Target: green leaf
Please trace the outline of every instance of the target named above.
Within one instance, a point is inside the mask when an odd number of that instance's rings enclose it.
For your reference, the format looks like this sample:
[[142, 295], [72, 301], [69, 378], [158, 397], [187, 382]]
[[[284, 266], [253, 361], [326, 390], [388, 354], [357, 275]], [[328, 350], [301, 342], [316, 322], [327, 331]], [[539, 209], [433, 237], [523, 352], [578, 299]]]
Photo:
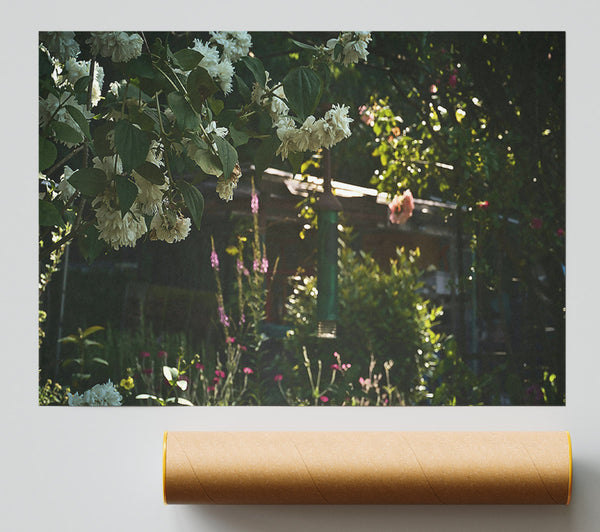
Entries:
[[59, 211], [54, 204], [43, 200], [39, 200], [39, 225], [44, 226], [55, 226], [66, 227]]
[[211, 110], [213, 111], [214, 115], [219, 115], [220, 113], [224, 108], [224, 103], [222, 100], [215, 98], [210, 97], [207, 101], [208, 104]]
[[200, 191], [194, 186], [184, 181], [180, 181], [178, 184], [178, 188], [181, 193], [185, 203], [189, 210], [193, 221], [198, 230], [200, 230], [202, 217], [204, 209], [204, 198]]
[[189, 71], [195, 68], [200, 62], [204, 56], [197, 51], [189, 48], [185, 48], [173, 54], [174, 61], [181, 69], [185, 71]]
[[120, 175], [116, 175], [115, 178], [116, 189], [119, 202], [119, 207], [123, 218], [133, 204], [138, 194], [138, 190], [137, 185], [125, 176]]
[[200, 111], [203, 103], [219, 89], [218, 87], [206, 69], [202, 67], [198, 66], [190, 73], [187, 79], [186, 86], [191, 103], [197, 111]]
[[237, 130], [235, 127], [231, 126], [229, 128], [229, 132], [234, 144], [236, 147], [247, 143], [249, 139], [249, 135], [245, 132]]
[[108, 139], [108, 135], [114, 128], [115, 122], [108, 121], [101, 124], [94, 128], [93, 143], [94, 150], [99, 158], [101, 158], [113, 155], [111, 145]]
[[80, 110], [75, 107], [70, 105], [66, 105], [65, 107], [71, 116], [75, 121], [87, 139], [91, 140], [91, 136], [88, 121]]
[[304, 119], [312, 113], [313, 113], [320, 99], [322, 88], [322, 83], [320, 77], [313, 71], [306, 67], [300, 67], [292, 70], [286, 75], [283, 81], [284, 92], [288, 100], [289, 107], [300, 117]]
[[81, 133], [68, 124], [63, 122], [53, 121], [51, 123], [51, 127], [57, 139], [63, 142], [73, 144], [78, 144], [83, 141], [83, 137]]
[[91, 360], [99, 364], [106, 365], [104, 366], [109, 366], [109, 362], [104, 359], [97, 357], [93, 357]]
[[197, 129], [199, 126], [199, 121], [198, 117], [190, 105], [180, 93], [173, 91], [167, 96], [167, 100], [170, 107], [175, 115], [177, 122], [182, 129]]
[[204, 173], [217, 176], [221, 175], [222, 171], [222, 167], [219, 158], [207, 149], [198, 149], [194, 154], [192, 158], [198, 165]]
[[81, 338], [85, 338], [90, 335], [101, 330], [104, 330], [104, 327], [100, 326], [92, 326], [88, 328], [81, 334]]
[[68, 179], [69, 183], [84, 195], [89, 197], [93, 197], [103, 192], [107, 185], [107, 181], [106, 174], [102, 170], [95, 168], [82, 168], [73, 173]]
[[80, 252], [89, 265], [97, 258], [105, 247], [105, 241], [99, 238], [99, 230], [91, 223], [89, 223], [77, 239]]
[[238, 160], [238, 154], [234, 147], [227, 141], [223, 138], [217, 135], [214, 136], [214, 141], [217, 146], [218, 154], [222, 165], [223, 175], [227, 179], [231, 174]]
[[265, 69], [261, 60], [256, 57], [246, 56], [239, 59], [248, 69], [253, 75], [260, 87], [265, 88], [266, 82], [266, 74]]
[[264, 171], [271, 163], [280, 144], [280, 140], [276, 135], [272, 135], [261, 143], [257, 150], [254, 161], [255, 169], [255, 175], [256, 179], [260, 179]]
[[290, 39], [294, 44], [302, 49], [313, 51], [317, 50], [317, 48], [311, 45], [308, 45], [304, 43], [302, 43], [293, 39]]
[[150, 162], [146, 161], [141, 165], [135, 168], [135, 172], [145, 179], [151, 183], [155, 185], [162, 185], [165, 180], [163, 170], [158, 167]]
[[129, 61], [123, 64], [125, 66], [126, 70], [132, 77], [136, 77], [136, 76], [149, 79], [153, 79], [155, 76], [155, 71], [153, 67], [151, 57], [145, 54], [142, 54], [136, 58]]
[[53, 73], [54, 68], [49, 59], [47, 54], [39, 48], [39, 77], [43, 79], [48, 77]]
[[250, 101], [251, 97], [251, 92], [244, 80], [239, 76], [236, 74], [234, 74], [234, 78], [236, 82], [238, 89], [238, 90], [242, 97], [246, 102]]
[[116, 123], [114, 139], [115, 148], [123, 163], [124, 170], [128, 171], [142, 164], [146, 159], [150, 145], [150, 140], [146, 133], [127, 120], [121, 120]]
[[40, 136], [39, 139], [39, 171], [42, 172], [46, 169], [50, 167], [55, 161], [57, 156], [57, 149], [54, 143], [49, 140], [45, 138]]

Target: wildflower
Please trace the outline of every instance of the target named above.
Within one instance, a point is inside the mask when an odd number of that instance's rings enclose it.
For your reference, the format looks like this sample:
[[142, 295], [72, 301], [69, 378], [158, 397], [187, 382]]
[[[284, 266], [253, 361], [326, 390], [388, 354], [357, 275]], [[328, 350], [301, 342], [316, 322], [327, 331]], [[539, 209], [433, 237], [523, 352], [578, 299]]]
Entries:
[[219, 259], [217, 254], [215, 250], [213, 249], [210, 256], [211, 266], [215, 271], [219, 271]]
[[278, 374], [274, 376], [274, 381], [277, 382], [281, 382], [283, 378], [284, 377], [280, 374]]
[[247, 367], [244, 367], [243, 369], [243, 373], [247, 375], [255, 373], [254, 372], [251, 368]]
[[228, 327], [230, 326], [230, 322], [229, 318], [226, 314], [224, 308], [221, 306], [218, 307], [219, 319], [221, 323], [224, 327]]
[[113, 208], [109, 197], [105, 196], [98, 196], [93, 200], [92, 205], [96, 210], [97, 227], [99, 231], [99, 238], [107, 242], [113, 249], [117, 250], [121, 247], [134, 247], [137, 240], [147, 232], [147, 227], [144, 218], [133, 204], [131, 211], [122, 216], [120, 210]]
[[237, 346], [239, 347], [240, 351], [246, 352], [247, 351], [247, 347], [242, 345]]
[[236, 261], [236, 267], [237, 271], [243, 273], [243, 275], [248, 276], [249, 274], [249, 272], [247, 268], [245, 268], [245, 267], [242, 260], [238, 258]]
[[344, 32], [339, 35], [337, 39], [332, 39], [328, 40], [325, 47], [325, 51], [329, 53], [334, 61], [342, 62], [345, 66], [357, 62], [361, 59], [365, 61], [368, 54], [367, 45], [371, 40], [370, 32]]
[[195, 368], [201, 371], [205, 369], [204, 365], [200, 363], [195, 363]]
[[556, 233], [558, 237], [564, 237], [565, 233], [565, 230], [563, 228], [559, 228]]
[[412, 216], [414, 209], [414, 200], [411, 192], [408, 188], [401, 196], [396, 195], [388, 206], [390, 211], [389, 219], [391, 223], [398, 224], [403, 224]]
[[167, 352], [163, 350], [162, 350], [157, 353], [157, 357], [162, 358], [166, 358], [167, 356]]
[[211, 121], [207, 127], [206, 126], [205, 131], [208, 135], [208, 133], [213, 133], [217, 135], [217, 136], [224, 137], [229, 133], [228, 128], [224, 127], [217, 127], [216, 123], [215, 121]]
[[449, 86], [453, 88], [455, 88], [457, 85], [457, 77], [455, 73], [453, 73], [453, 74], [449, 76], [448, 83]]
[[486, 200], [484, 201], [477, 202], [477, 204], [478, 208], [486, 210], [489, 206], [489, 201]]
[[213, 386], [209, 386], [210, 387], [207, 387], [206, 391], [208, 392], [206, 393], [211, 393], [215, 391], [215, 387]]
[[148, 352], [140, 352], [140, 358], [148, 358], [150, 357], [150, 353]]
[[341, 369], [343, 370], [341, 371], [345, 371], [351, 368], [351, 364], [349, 363], [345, 363], [347, 364], [342, 364]]
[[229, 344], [233, 344], [235, 342], [235, 338], [233, 337], [227, 337], [226, 339], [226, 343]]
[[251, 196], [251, 210], [252, 214], [257, 214], [259, 210], [259, 203], [258, 196], [254, 191]]
[[[64, 83], [68, 83], [71, 87], [74, 87], [77, 81], [82, 78], [90, 75], [90, 71], [91, 61], [77, 61], [73, 58], [66, 60], [64, 73], [60, 76], [60, 80]], [[98, 104], [101, 98], [101, 93], [104, 77], [104, 69], [96, 61], [94, 64], [94, 80], [92, 84], [91, 99], [91, 105], [94, 106]]]
[[122, 397], [110, 379], [104, 384], [98, 384], [85, 392], [81, 395], [78, 393], [73, 394], [69, 393], [69, 397], [68, 402], [69, 406], [117, 406], [121, 405]]
[[225, 378], [226, 375], [224, 371], [220, 370], [215, 370], [215, 375], [219, 378]]
[[120, 386], [126, 390], [130, 390], [135, 386], [133, 378], [131, 376], [127, 378], [123, 378], [120, 382]]
[[112, 62], [127, 62], [141, 55], [143, 42], [142, 37], [135, 33], [130, 35], [124, 32], [92, 32], [90, 38], [86, 41], [91, 47], [91, 51], [92, 55], [100, 55], [104, 57], [111, 57]]
[[332, 364], [331, 367], [331, 369], [338, 370], [336, 371], [341, 371], [341, 368], [339, 364]]
[[329, 400], [329, 398], [327, 396], [323, 395], [320, 398], [320, 399], [323, 403], [327, 403]]

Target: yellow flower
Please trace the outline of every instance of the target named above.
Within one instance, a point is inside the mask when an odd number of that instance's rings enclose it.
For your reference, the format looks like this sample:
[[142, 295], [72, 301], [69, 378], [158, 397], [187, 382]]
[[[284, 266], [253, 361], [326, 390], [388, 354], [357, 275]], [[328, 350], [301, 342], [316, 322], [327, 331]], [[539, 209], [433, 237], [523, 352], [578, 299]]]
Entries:
[[134, 386], [134, 381], [132, 377], [131, 376], [127, 378], [123, 378], [120, 382], [120, 386], [126, 390], [131, 390]]

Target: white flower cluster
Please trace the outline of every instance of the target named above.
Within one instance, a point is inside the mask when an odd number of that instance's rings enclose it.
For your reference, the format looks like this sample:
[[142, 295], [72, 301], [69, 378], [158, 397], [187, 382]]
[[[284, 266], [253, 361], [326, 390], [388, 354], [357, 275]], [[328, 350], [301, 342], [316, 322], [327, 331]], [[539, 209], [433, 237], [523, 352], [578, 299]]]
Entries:
[[370, 32], [342, 32], [337, 39], [332, 39], [328, 40], [325, 49], [332, 57], [333, 60], [338, 61], [347, 66], [360, 60], [366, 60], [368, 53], [367, 46], [371, 39]]
[[223, 56], [228, 58], [233, 64], [242, 57], [247, 56], [252, 46], [252, 42], [250, 34], [246, 32], [211, 32], [211, 37], [210, 42], [223, 46]]
[[171, 244], [185, 239], [188, 235], [191, 229], [191, 220], [185, 217], [181, 214], [169, 209], [162, 209], [153, 217], [150, 228], [151, 234], [151, 239], [161, 240]]
[[218, 83], [222, 90], [227, 96], [232, 90], [232, 80], [234, 72], [234, 68], [231, 60], [226, 56], [220, 57], [219, 50], [214, 46], [203, 42], [196, 38], [192, 49], [199, 52], [204, 56], [199, 65], [207, 70], [210, 76]]
[[68, 393], [68, 406], [121, 406], [122, 397], [110, 379], [104, 384], [98, 384], [86, 391], [81, 396], [78, 392], [74, 394]]
[[[46, 99], [40, 99], [39, 104], [39, 122], [41, 127], [46, 127], [51, 120], [55, 120], [59, 122], [64, 122], [83, 135], [83, 133], [78, 125], [65, 107], [67, 105], [72, 106], [80, 111], [86, 119], [90, 119], [93, 115], [82, 105], [78, 104], [73, 95], [69, 93], [64, 93], [60, 95], [60, 99], [52, 93], [49, 93]], [[66, 146], [71, 147], [75, 146], [75, 144], [63, 142]]]
[[[60, 65], [55, 65], [55, 71], [53, 76], [58, 87], [66, 87], [73, 88], [77, 81], [83, 77], [90, 75], [90, 61], [78, 61], [73, 58], [69, 58], [64, 65], [64, 71]], [[104, 69], [95, 61], [94, 70], [94, 80], [92, 84], [91, 102], [92, 106], [97, 105], [101, 97], [101, 93], [104, 77]]]
[[75, 32], [42, 32], [40, 37], [50, 55], [64, 62], [71, 58], [76, 58], [80, 51], [79, 44], [74, 40]]
[[233, 192], [237, 185], [239, 180], [242, 175], [241, 168], [237, 162], [230, 176], [226, 179], [223, 174], [217, 178], [217, 183], [216, 190], [220, 198], [227, 202], [231, 201], [233, 198]]
[[68, 178], [75, 172], [68, 166], [64, 166], [64, 171], [56, 188], [57, 191], [60, 197], [63, 201], [67, 202], [76, 191], [76, 189], [68, 182]]
[[317, 120], [313, 115], [307, 117], [301, 127], [297, 128], [292, 117], [284, 117], [277, 123], [277, 135], [282, 142], [276, 153], [281, 155], [282, 160], [288, 157], [289, 152], [318, 151], [321, 147], [328, 148], [351, 135], [349, 124], [353, 121], [348, 115], [349, 107], [342, 105], [333, 105], [323, 118]]
[[91, 52], [94, 56], [98, 54], [104, 57], [111, 57], [112, 62], [127, 62], [141, 55], [143, 42], [142, 37], [136, 33], [131, 35], [125, 32], [92, 32], [90, 37], [86, 41], [91, 47]]

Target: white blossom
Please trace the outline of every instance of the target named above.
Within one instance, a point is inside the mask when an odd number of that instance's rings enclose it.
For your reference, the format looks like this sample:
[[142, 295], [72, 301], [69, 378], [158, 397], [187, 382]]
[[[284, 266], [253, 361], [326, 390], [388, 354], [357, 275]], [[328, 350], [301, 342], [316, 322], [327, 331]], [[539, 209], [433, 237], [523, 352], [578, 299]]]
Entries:
[[99, 237], [110, 245], [115, 251], [122, 247], [134, 247], [137, 240], [147, 232], [147, 228], [143, 214], [134, 202], [129, 212], [122, 216], [121, 211], [112, 206], [111, 197], [99, 196], [93, 200], [92, 205], [96, 211], [97, 227], [99, 231]]
[[94, 55], [98, 54], [104, 57], [111, 57], [113, 62], [127, 62], [141, 55], [142, 50], [143, 40], [141, 36], [135, 33], [131, 35], [125, 32], [92, 32], [90, 38], [86, 41], [91, 47], [91, 53]]
[[163, 199], [164, 191], [168, 186], [167, 181], [162, 185], [156, 185], [150, 182], [141, 176], [136, 171], [131, 171], [138, 189], [138, 195], [135, 201], [139, 209], [143, 214], [150, 215], [154, 214], [158, 211]]
[[211, 37], [210, 41], [218, 44], [223, 47], [223, 56], [228, 58], [233, 64], [242, 57], [247, 56], [252, 45], [252, 42], [250, 34], [246, 32], [211, 32]]
[[[269, 88], [270, 77], [268, 71], [265, 71], [266, 79], [265, 88], [263, 88], [256, 82], [254, 82], [251, 96], [251, 100], [267, 110], [274, 124], [277, 124], [281, 118], [287, 116], [289, 112], [289, 109], [286, 103], [286, 98], [283, 87], [280, 83], [274, 90]], [[268, 91], [272, 94], [267, 95]]]
[[[360, 60], [366, 60], [368, 54], [367, 45], [371, 40], [371, 36], [369, 32], [344, 32], [339, 35], [337, 39], [332, 39], [328, 40], [325, 49], [335, 61], [339, 61], [346, 65], [358, 62]], [[337, 45], [341, 45], [341, 51], [335, 49]]]
[[177, 242], [185, 239], [188, 235], [191, 229], [191, 222], [190, 218], [184, 217], [181, 213], [177, 213], [169, 209], [163, 211], [162, 209], [157, 212], [152, 220], [150, 228], [152, 239], [160, 240], [169, 243]]
[[219, 52], [217, 48], [195, 38], [192, 49], [202, 54], [203, 58], [198, 65], [205, 68], [209, 74], [220, 86], [225, 95], [232, 91], [232, 81], [234, 70], [231, 60], [227, 57], [220, 58]]
[[104, 384], [97, 384], [90, 389], [86, 391], [81, 396], [78, 392], [74, 394], [68, 393], [68, 402], [69, 406], [121, 406], [122, 397], [110, 379]]
[[80, 51], [79, 44], [74, 39], [75, 33], [70, 31], [68, 32], [42, 32], [40, 37], [46, 48], [52, 56], [64, 62], [71, 58], [77, 57]]
[[[77, 81], [83, 77], [89, 76], [91, 61], [76, 61], [73, 57], [67, 60], [64, 69], [57, 78], [59, 86], [70, 85], [70, 87], [74, 87]], [[104, 77], [104, 69], [95, 61], [94, 70], [94, 80], [92, 84], [91, 103], [94, 107], [100, 101], [102, 88]]]
[[220, 198], [228, 202], [233, 199], [233, 193], [235, 189], [242, 174], [241, 169], [238, 162], [235, 166], [230, 176], [226, 178], [222, 175], [217, 178], [217, 183], [216, 190]]
[[209, 125], [205, 128], [205, 132], [208, 133], [215, 133], [216, 135], [224, 138], [228, 133], [228, 128], [224, 127], [217, 127], [216, 123], [215, 121], [211, 121]]

